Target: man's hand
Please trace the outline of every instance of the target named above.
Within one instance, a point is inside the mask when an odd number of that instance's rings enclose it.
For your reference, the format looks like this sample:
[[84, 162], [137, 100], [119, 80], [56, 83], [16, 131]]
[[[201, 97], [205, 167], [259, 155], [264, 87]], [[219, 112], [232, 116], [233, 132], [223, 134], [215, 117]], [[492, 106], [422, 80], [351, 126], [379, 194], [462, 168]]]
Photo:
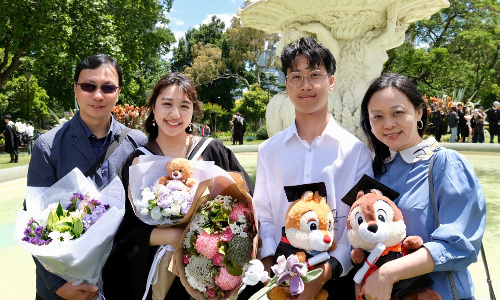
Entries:
[[[264, 267], [264, 271], [266, 271], [268, 272], [268, 276], [272, 278], [272, 272], [271, 267], [273, 263], [273, 256], [268, 256], [266, 257], [261, 259], [261, 261]], [[270, 279], [263, 284], [266, 286]]]
[[304, 300], [313, 299], [320, 291], [323, 287], [326, 282], [331, 279], [332, 275], [332, 266], [328, 262], [324, 262], [317, 267], [323, 269], [322, 273], [319, 277], [314, 280], [304, 284], [304, 291], [300, 295], [295, 298], [298, 300]]
[[56, 292], [57, 295], [65, 299], [72, 300], [96, 300], [99, 294], [97, 286], [84, 284], [74, 285], [70, 282], [66, 282], [64, 285], [59, 288]]

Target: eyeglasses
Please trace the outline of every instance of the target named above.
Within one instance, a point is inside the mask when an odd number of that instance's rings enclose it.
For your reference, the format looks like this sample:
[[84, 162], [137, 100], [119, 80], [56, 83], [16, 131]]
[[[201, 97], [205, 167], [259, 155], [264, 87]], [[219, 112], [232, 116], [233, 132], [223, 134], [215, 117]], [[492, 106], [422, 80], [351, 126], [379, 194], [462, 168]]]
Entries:
[[293, 87], [299, 87], [303, 84], [304, 77], [307, 77], [312, 85], [318, 86], [322, 84], [327, 76], [327, 73], [324, 72], [320, 70], [315, 70], [306, 75], [305, 75], [299, 72], [293, 72], [289, 73], [286, 77], [288, 84]]
[[77, 83], [81, 88], [83, 91], [91, 93], [94, 92], [100, 87], [100, 89], [103, 93], [110, 94], [115, 92], [119, 87], [114, 85], [105, 84], [103, 85], [99, 85], [91, 83], [83, 83], [77, 82]]

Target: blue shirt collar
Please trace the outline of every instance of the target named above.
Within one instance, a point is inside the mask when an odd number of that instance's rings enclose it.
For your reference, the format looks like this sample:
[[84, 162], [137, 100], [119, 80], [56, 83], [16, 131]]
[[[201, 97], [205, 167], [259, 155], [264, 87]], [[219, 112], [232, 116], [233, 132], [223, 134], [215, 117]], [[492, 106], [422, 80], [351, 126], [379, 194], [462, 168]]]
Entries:
[[[94, 135], [93, 134], [92, 132], [85, 123], [82, 119], [80, 115], [80, 114], [79, 110], [76, 115], [88, 139], [89, 138]], [[116, 132], [116, 120], [110, 115], [111, 122], [110, 127], [106, 136], [107, 137], [112, 136], [113, 132]]]

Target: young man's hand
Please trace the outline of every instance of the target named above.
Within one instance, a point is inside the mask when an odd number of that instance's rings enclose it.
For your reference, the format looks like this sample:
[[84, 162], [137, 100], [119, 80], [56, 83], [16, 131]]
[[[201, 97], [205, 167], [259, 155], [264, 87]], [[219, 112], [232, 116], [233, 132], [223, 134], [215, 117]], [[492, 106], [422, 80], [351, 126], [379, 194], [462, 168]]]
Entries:
[[313, 299], [320, 291], [323, 287], [326, 282], [331, 279], [332, 275], [332, 267], [327, 261], [318, 266], [319, 268], [323, 269], [323, 273], [319, 277], [314, 280], [304, 284], [304, 290], [301, 294], [296, 297], [297, 300], [304, 300]]
[[56, 292], [57, 295], [65, 299], [72, 300], [96, 300], [99, 294], [97, 286], [84, 284], [74, 285], [70, 282], [66, 282], [64, 285], [59, 288]]

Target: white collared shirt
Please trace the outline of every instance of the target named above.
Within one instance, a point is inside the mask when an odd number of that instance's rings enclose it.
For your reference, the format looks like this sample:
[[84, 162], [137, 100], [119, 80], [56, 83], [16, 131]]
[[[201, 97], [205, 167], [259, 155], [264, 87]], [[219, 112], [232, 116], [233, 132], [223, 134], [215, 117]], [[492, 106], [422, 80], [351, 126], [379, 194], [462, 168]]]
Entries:
[[335, 239], [338, 248], [329, 254], [334, 257], [342, 264], [344, 276], [351, 269], [351, 246], [348, 240], [346, 228], [346, 220], [350, 207], [341, 202], [342, 197], [351, 189], [364, 174], [373, 177], [371, 154], [366, 145], [350, 133], [338, 125], [331, 114], [329, 121], [321, 136], [316, 137], [310, 145], [299, 137], [295, 122], [288, 128], [278, 133], [260, 145], [258, 156], [254, 201], [256, 216], [260, 223], [259, 234], [262, 240], [261, 258], [274, 255], [282, 234], [282, 228], [285, 224], [286, 211], [290, 205], [284, 191], [284, 187], [309, 183], [325, 182], [327, 190], [327, 202], [334, 212], [336, 218], [335, 229]]
[[[434, 137], [430, 137], [418, 144], [409, 148], [399, 151], [401, 156], [406, 163], [411, 164], [420, 160], [426, 160], [430, 159], [436, 149], [440, 148], [441, 146], [435, 139]], [[390, 150], [390, 157], [386, 159], [386, 163], [392, 161], [398, 152]]]

